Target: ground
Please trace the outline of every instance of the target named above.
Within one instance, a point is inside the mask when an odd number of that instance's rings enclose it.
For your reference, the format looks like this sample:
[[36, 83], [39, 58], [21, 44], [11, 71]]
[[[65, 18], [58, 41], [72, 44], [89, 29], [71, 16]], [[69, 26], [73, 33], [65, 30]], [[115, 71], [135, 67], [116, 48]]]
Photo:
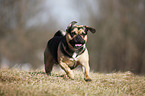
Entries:
[[83, 74], [82, 71], [74, 70], [75, 75], [75, 79], [73, 80], [68, 79], [68, 77], [66, 77], [65, 73], [61, 71], [54, 71], [52, 72], [52, 76], [47, 76], [43, 70], [28, 71], [24, 71], [16, 69], [0, 69], [0, 96], [65, 96], [114, 96], [145, 96], [145, 76], [138, 76], [128, 71], [128, 72], [121, 73], [123, 72], [104, 74], [106, 73], [97, 73], [91, 72], [90, 74], [92, 78], [92, 82], [85, 82], [83, 78]]

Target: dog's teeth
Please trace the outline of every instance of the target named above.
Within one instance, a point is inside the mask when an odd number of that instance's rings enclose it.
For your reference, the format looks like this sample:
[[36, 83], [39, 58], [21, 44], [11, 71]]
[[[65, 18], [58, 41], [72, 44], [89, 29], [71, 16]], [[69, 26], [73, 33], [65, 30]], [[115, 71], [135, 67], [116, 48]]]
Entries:
[[75, 44], [75, 46], [82, 46], [82, 44]]

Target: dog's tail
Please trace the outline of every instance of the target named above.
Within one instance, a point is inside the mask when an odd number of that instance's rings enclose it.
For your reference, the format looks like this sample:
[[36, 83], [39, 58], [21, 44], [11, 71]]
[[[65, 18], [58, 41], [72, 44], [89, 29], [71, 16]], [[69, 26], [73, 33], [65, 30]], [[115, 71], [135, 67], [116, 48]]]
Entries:
[[66, 32], [62, 30], [58, 30], [55, 34], [54, 36], [65, 36]]

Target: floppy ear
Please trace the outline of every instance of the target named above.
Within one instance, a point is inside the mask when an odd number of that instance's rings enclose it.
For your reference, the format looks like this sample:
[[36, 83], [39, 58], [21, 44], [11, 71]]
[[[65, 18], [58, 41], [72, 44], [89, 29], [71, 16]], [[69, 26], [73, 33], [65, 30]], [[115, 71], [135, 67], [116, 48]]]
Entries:
[[76, 21], [72, 21], [71, 24], [72, 25], [76, 24], [77, 22]]
[[85, 26], [87, 30], [88, 30], [93, 33], [97, 32], [96, 31], [94, 28], [87, 26]]
[[69, 32], [71, 27], [78, 22], [74, 21], [72, 21], [68, 26], [66, 30], [66, 32]]

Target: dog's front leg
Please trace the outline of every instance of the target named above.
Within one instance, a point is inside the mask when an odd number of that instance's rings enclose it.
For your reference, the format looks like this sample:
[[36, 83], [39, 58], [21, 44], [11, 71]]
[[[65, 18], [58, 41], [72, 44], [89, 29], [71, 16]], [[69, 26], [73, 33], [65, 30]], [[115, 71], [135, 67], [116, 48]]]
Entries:
[[92, 81], [89, 75], [90, 67], [89, 68], [89, 63], [87, 61], [83, 64], [82, 64], [84, 75], [84, 80], [87, 81]]
[[69, 68], [67, 64], [61, 61], [59, 62], [61, 63], [59, 63], [62, 69], [66, 72], [67, 76], [71, 79], [74, 79], [74, 75], [72, 70]]
[[82, 67], [84, 74], [84, 80], [87, 81], [91, 81], [91, 79], [89, 75], [90, 68], [89, 65], [89, 55], [87, 49], [86, 50], [78, 59], [78, 62], [77, 63], [81, 65], [82, 65], [83, 69]]

